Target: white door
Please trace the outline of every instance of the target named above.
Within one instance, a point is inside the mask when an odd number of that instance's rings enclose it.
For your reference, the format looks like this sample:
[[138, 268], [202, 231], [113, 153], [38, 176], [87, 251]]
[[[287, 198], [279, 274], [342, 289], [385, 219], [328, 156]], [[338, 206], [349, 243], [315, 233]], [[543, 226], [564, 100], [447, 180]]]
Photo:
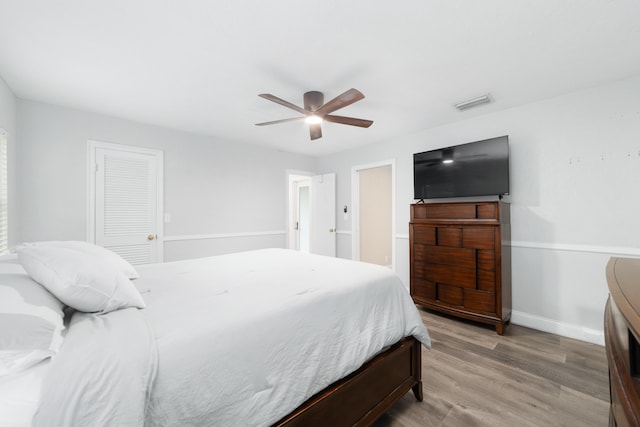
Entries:
[[90, 235], [95, 243], [114, 251], [133, 264], [144, 264], [162, 261], [162, 190], [162, 152], [158, 151], [103, 143], [94, 143], [90, 146], [95, 176], [93, 181], [94, 229]]
[[335, 173], [312, 176], [310, 193], [311, 197], [311, 215], [310, 252], [316, 254], [336, 257], [336, 186]]

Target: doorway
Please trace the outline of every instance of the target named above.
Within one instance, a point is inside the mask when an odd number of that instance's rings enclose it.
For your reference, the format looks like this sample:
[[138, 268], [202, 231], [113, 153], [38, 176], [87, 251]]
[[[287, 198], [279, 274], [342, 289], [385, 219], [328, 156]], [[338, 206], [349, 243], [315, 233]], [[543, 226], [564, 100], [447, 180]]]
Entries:
[[298, 251], [336, 257], [335, 198], [335, 174], [313, 175], [312, 173], [287, 171], [287, 190], [288, 194], [287, 219], [287, 247]]
[[308, 253], [310, 249], [309, 243], [310, 239], [310, 219], [311, 215], [310, 206], [310, 193], [311, 177], [304, 175], [289, 175], [289, 222], [288, 226], [289, 232], [289, 248]]
[[352, 188], [353, 218], [352, 245], [353, 249], [352, 258], [355, 260], [372, 263], [395, 269], [395, 166], [395, 162], [391, 160], [367, 165], [356, 166], [352, 170]]

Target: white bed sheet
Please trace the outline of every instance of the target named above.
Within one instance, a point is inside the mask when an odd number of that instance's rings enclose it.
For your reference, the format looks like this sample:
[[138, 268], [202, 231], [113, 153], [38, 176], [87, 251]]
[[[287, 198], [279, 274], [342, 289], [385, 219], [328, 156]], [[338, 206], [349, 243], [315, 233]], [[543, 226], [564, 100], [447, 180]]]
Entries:
[[145, 425], [252, 425], [271, 425], [323, 388], [354, 371], [385, 347], [411, 334], [430, 347], [428, 333], [406, 289], [395, 273], [385, 267], [279, 249], [268, 249], [194, 260], [138, 267], [140, 278], [135, 281], [148, 307], [140, 312], [150, 325], [157, 342], [159, 364]]

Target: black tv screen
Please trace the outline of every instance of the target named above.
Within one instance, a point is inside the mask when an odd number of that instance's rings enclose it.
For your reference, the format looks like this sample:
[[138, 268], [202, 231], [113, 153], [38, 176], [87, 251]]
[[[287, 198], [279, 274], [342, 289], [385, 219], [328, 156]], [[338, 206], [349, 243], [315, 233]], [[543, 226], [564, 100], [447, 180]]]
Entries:
[[414, 199], [450, 198], [476, 196], [504, 195], [509, 193], [509, 156], [508, 135], [495, 138], [449, 147], [414, 154]]

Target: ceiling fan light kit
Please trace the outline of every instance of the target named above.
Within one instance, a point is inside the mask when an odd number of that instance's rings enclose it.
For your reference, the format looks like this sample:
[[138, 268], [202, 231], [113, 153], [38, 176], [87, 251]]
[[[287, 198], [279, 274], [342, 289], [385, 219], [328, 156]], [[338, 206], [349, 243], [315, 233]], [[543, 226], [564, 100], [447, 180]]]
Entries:
[[336, 123], [367, 128], [374, 122], [369, 120], [333, 115], [331, 113], [354, 103], [364, 98], [364, 95], [359, 91], [352, 88], [334, 98], [325, 104], [323, 92], [313, 91], [306, 92], [303, 97], [304, 108], [298, 106], [273, 95], [269, 94], [259, 94], [260, 97], [279, 104], [298, 112], [303, 115], [300, 117], [277, 120], [268, 122], [258, 123], [256, 125], [261, 126], [301, 120], [305, 120], [309, 125], [311, 141], [322, 137], [321, 122], [328, 122]]
[[320, 117], [314, 114], [313, 114], [306, 117], [305, 120], [307, 124], [319, 124], [323, 122], [323, 121], [322, 117]]

